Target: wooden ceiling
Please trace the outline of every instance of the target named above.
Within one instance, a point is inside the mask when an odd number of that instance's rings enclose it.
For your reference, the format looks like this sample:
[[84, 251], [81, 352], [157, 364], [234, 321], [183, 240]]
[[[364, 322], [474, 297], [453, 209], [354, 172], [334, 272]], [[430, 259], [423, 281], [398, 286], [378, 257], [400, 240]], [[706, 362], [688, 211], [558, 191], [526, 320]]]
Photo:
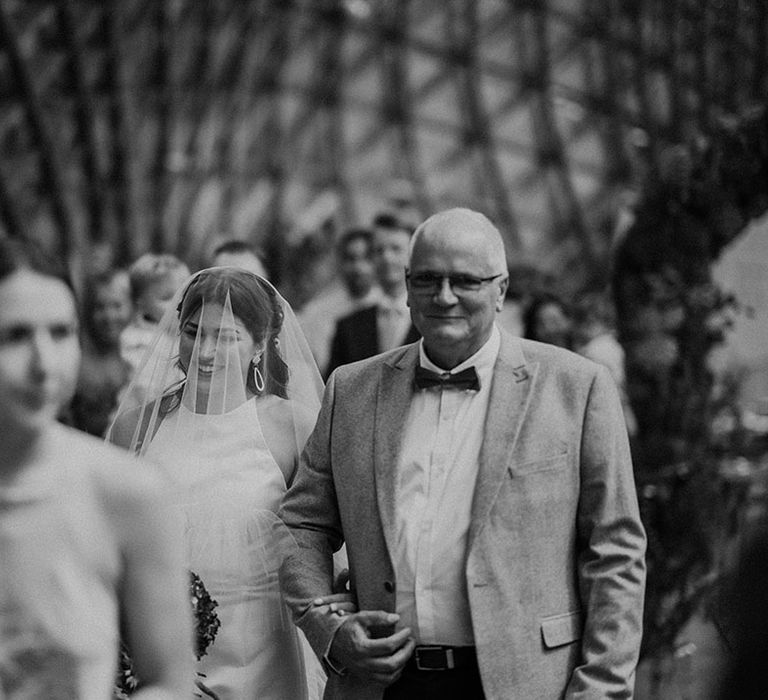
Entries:
[[606, 265], [616, 229], [642, 182], [662, 165], [671, 145], [706, 138], [713, 124], [765, 98], [767, 5], [759, 0], [219, 0], [0, 0], [0, 226], [11, 234], [38, 237], [68, 253], [112, 247], [123, 262], [150, 248], [174, 251], [196, 263], [222, 235], [249, 238], [269, 248], [288, 248], [329, 219], [339, 226], [368, 222], [379, 209], [396, 207], [415, 222], [442, 206], [468, 205], [488, 213], [505, 234], [510, 262], [533, 265], [557, 275], [588, 276]]

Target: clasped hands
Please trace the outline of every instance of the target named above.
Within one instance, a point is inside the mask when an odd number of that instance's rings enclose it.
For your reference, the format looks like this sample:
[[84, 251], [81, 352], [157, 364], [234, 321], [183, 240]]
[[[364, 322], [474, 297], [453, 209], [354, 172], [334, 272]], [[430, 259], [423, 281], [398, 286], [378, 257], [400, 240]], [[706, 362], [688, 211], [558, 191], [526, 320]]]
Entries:
[[334, 594], [316, 599], [312, 604], [316, 607], [328, 605], [331, 612], [346, 618], [336, 630], [327, 656], [335, 667], [367, 680], [389, 686], [399, 677], [406, 663], [411, 656], [415, 645], [410, 628], [404, 628], [391, 634], [386, 634], [400, 618], [397, 614], [379, 610], [358, 611], [351, 592], [343, 592], [346, 581], [343, 573], [334, 584]]

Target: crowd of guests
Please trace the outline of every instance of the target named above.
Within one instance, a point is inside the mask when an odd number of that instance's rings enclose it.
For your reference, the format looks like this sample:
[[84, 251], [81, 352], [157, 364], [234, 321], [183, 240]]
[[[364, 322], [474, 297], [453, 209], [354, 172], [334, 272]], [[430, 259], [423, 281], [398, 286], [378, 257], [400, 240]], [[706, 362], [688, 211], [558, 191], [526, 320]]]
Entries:
[[[411, 321], [404, 274], [410, 239], [416, 226], [389, 213], [381, 213], [366, 227], [353, 227], [340, 233], [335, 244], [336, 277], [296, 312], [299, 322], [322, 376], [326, 379], [337, 366], [372, 356], [420, 338]], [[191, 272], [187, 265], [174, 255], [145, 253], [126, 269], [111, 269], [86, 278], [81, 308], [83, 357], [77, 391], [66, 418], [76, 427], [94, 435], [104, 435], [125, 388], [137, 370], [171, 298]], [[616, 337], [614, 313], [608, 293], [587, 291], [568, 304], [556, 291], [538, 289], [529, 293], [509, 292], [497, 320], [508, 332], [568, 349], [606, 366], [619, 387], [630, 436], [637, 429], [625, 388], [624, 352]], [[218, 245], [209, 257], [211, 266], [235, 266], [269, 279], [264, 255], [253, 243], [233, 238]]]

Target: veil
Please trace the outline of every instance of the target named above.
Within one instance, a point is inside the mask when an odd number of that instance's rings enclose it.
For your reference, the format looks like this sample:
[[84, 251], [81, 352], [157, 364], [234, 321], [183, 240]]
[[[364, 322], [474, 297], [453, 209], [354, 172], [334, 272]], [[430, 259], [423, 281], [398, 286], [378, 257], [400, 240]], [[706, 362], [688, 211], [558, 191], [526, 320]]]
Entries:
[[[282, 439], [291, 433], [296, 455], [300, 452], [311, 431], [321, 403], [323, 383], [309, 347], [291, 308], [270, 283], [254, 273], [233, 267], [213, 267], [194, 273], [177, 292], [158, 326], [156, 334], [122, 397], [116, 415], [107, 433], [107, 440], [121, 444], [138, 456], [144, 456], [160, 424], [181, 405], [196, 415], [220, 415], [230, 412], [252, 397], [267, 398], [280, 405]], [[259, 421], [264, 434], [265, 424], [275, 421]]]
[[268, 281], [248, 271], [231, 267], [213, 267], [193, 274], [176, 294], [121, 401], [106, 439], [150, 460], [168, 472], [176, 491], [184, 528], [188, 563], [220, 605], [221, 627], [217, 636], [243, 636], [293, 628], [280, 597], [276, 571], [283, 559], [296, 545], [275, 511], [320, 408], [323, 384], [310, 350], [290, 306]]

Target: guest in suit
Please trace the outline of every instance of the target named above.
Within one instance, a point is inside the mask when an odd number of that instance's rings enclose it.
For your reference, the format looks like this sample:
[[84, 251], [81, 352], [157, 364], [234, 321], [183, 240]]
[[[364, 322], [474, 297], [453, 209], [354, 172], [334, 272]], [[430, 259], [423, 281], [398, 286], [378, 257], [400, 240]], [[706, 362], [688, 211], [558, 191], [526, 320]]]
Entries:
[[[418, 227], [411, 242], [408, 296], [412, 317], [424, 340], [336, 370], [330, 377], [317, 423], [280, 512], [299, 545], [300, 554], [287, 560], [281, 572], [283, 591], [298, 624], [331, 672], [325, 698], [361, 699], [444, 698], [507, 700], [514, 698], [631, 698], [640, 643], [645, 573], [645, 536], [639, 517], [627, 437], [616, 387], [605, 368], [563, 349], [509, 335], [494, 323], [508, 283], [502, 237], [487, 217], [467, 209], [453, 209], [433, 215]], [[360, 611], [342, 616], [313, 601], [332, 592], [332, 554], [346, 541], [352, 590]]]
[[355, 311], [374, 305], [380, 293], [376, 280], [373, 261], [373, 231], [366, 228], [357, 227], [345, 230], [336, 245], [336, 255], [339, 279], [323, 290], [303, 307], [297, 317], [319, 368], [325, 368], [328, 364], [332, 341], [337, 321]]
[[331, 346], [330, 358], [326, 370], [326, 375], [338, 366], [363, 359], [418, 339], [419, 334], [412, 324], [408, 310], [406, 282], [404, 273], [408, 258], [408, 251], [412, 229], [391, 215], [381, 214], [374, 219], [373, 254], [377, 277], [381, 291], [376, 305], [361, 309], [339, 320]]

